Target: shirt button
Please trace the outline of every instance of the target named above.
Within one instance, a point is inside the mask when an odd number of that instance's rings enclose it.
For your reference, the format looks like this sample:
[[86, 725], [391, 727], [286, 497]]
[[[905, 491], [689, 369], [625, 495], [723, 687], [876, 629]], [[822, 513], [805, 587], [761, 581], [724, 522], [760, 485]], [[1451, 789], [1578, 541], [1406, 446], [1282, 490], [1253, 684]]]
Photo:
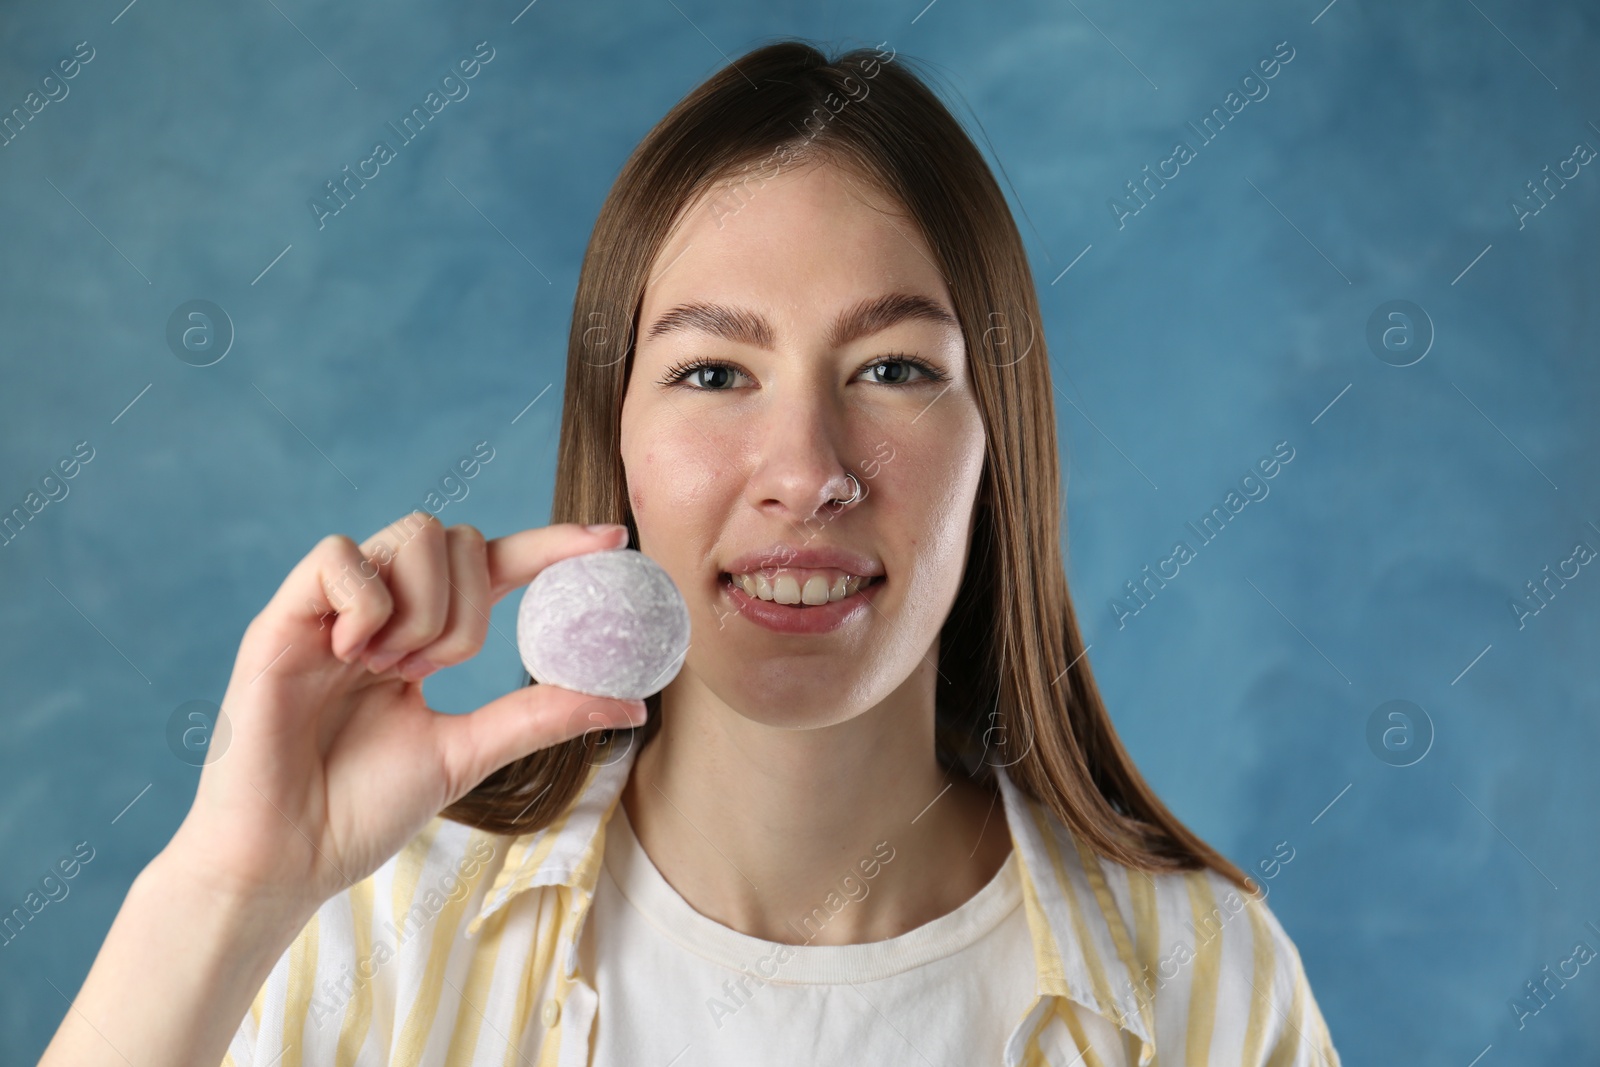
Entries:
[[560, 1005], [558, 1001], [552, 998], [545, 1001], [541, 1011], [541, 1021], [547, 1028], [555, 1026], [560, 1014]]

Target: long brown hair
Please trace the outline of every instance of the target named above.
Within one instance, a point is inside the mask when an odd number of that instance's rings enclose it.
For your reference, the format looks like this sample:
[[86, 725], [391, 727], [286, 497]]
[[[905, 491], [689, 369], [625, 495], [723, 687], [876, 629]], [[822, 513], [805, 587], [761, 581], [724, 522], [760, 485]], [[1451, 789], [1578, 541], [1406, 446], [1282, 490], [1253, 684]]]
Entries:
[[[716, 186], [734, 183], [709, 206], [733, 211], [785, 166], [829, 162], [899, 203], [920, 228], [950, 291], [967, 345], [971, 375], [987, 433], [987, 452], [966, 572], [939, 642], [936, 724], [940, 762], [989, 785], [997, 765], [1098, 855], [1149, 872], [1211, 868], [1249, 892], [1246, 875], [1184, 826], [1152, 792], [1121, 745], [1094, 681], [1067, 587], [1061, 552], [1061, 488], [1049, 359], [1028, 259], [1005, 199], [980, 151], [906, 58], [884, 49], [856, 48], [831, 61], [808, 43], [787, 39], [749, 51], [688, 94], [646, 136], [628, 159], [602, 206], [582, 264], [570, 333], [552, 522], [624, 522], [639, 545], [620, 453], [620, 417], [648, 272], [683, 209]], [[498, 770], [442, 813], [448, 819], [499, 834], [523, 834], [555, 822], [574, 800], [600, 752], [617, 743], [618, 736], [578, 738], [532, 753]], [[658, 727], [658, 694], [648, 697], [649, 721], [629, 740], [642, 745]]]

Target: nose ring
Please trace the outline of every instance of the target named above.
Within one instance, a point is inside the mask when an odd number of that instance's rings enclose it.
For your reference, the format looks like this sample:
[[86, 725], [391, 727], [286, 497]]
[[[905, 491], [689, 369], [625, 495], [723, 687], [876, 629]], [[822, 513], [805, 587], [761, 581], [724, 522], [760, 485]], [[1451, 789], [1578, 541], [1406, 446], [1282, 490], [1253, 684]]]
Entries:
[[847, 472], [847, 476], [850, 480], [854, 487], [853, 495], [848, 499], [844, 500], [840, 500], [836, 498], [829, 502], [842, 506], [853, 504], [860, 500], [863, 494], [863, 487], [853, 472]]

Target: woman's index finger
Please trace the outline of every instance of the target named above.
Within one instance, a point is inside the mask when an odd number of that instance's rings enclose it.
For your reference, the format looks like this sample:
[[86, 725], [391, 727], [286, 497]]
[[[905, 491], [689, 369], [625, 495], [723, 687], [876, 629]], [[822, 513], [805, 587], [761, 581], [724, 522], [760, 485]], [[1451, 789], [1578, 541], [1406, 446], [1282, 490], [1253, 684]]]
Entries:
[[591, 551], [622, 547], [627, 543], [626, 526], [607, 526], [594, 533], [579, 523], [562, 523], [540, 528], [532, 528], [490, 540], [486, 543], [492, 602], [496, 602], [513, 589], [527, 585], [545, 568], [561, 559]]

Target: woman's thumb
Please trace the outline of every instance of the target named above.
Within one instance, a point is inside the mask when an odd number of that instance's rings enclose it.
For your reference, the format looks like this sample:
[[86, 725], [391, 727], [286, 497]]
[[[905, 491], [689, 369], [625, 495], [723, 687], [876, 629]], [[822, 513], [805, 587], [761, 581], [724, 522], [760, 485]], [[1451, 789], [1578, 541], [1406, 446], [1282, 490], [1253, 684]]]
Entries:
[[443, 758], [454, 802], [496, 770], [528, 754], [598, 729], [627, 729], [645, 722], [645, 702], [592, 696], [552, 685], [536, 684], [517, 689], [465, 715], [440, 714], [439, 729]]

